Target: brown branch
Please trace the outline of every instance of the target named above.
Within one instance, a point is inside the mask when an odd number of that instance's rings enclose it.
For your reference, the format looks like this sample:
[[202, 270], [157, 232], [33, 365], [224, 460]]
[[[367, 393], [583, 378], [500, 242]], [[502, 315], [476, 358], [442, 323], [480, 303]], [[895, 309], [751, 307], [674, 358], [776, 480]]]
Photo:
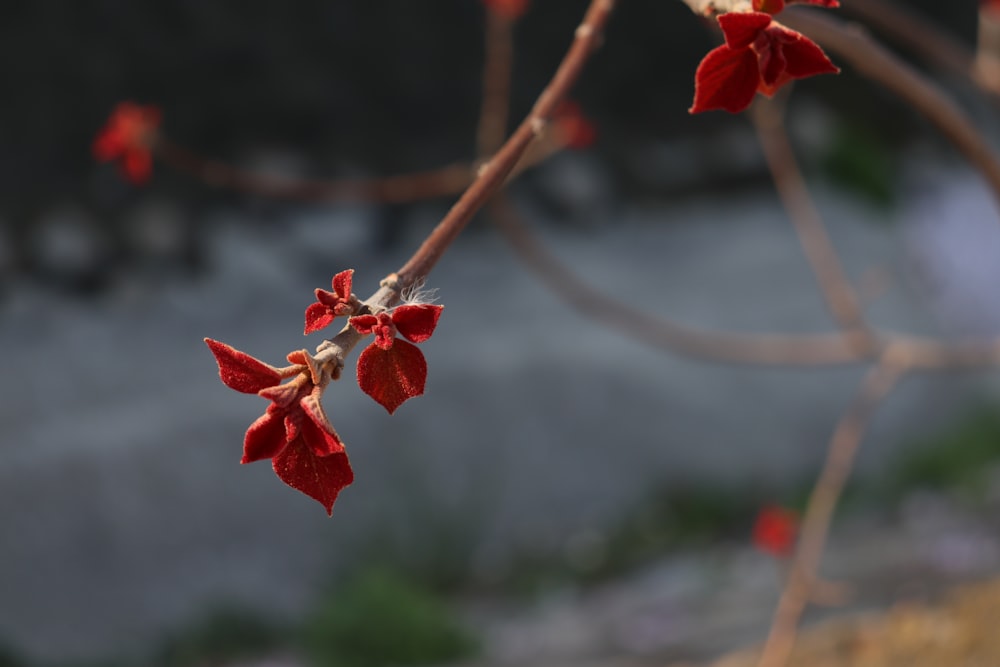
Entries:
[[487, 11], [484, 44], [483, 90], [480, 113], [477, 129], [477, 155], [483, 157], [493, 154], [502, 145], [506, 132], [511, 86], [513, 55], [513, 20], [496, 11]]
[[908, 370], [905, 358], [899, 358], [893, 347], [889, 345], [875, 367], [869, 371], [854, 399], [838, 423], [831, 438], [822, 470], [809, 499], [802, 525], [802, 532], [790, 575], [787, 580], [772, 621], [771, 629], [757, 667], [785, 667], [794, 646], [798, 624], [809, 599], [811, 586], [816, 579], [834, 511], [852, 469], [855, 458], [876, 407], [887, 395]]
[[855, 67], [860, 73], [879, 83], [906, 101], [933, 123], [980, 172], [1000, 201], [1000, 162], [989, 148], [989, 144], [964, 113], [941, 89], [909, 65], [873, 40], [860, 25], [849, 25], [818, 12], [792, 10], [782, 13], [782, 23], [808, 36]]
[[856, 292], [848, 278], [824, 226], [822, 218], [811, 197], [784, 128], [783, 98], [771, 100], [762, 98], [753, 105], [750, 115], [754, 125], [777, 190], [816, 278], [829, 310], [840, 327], [851, 346], [865, 352], [876, 350], [877, 340], [867, 323]]
[[499, 189], [536, 137], [542, 134], [557, 105], [568, 93], [579, 77], [585, 64], [598, 45], [605, 25], [614, 6], [614, 0], [592, 0], [583, 21], [576, 31], [574, 41], [547, 87], [543, 90], [530, 113], [489, 163], [484, 164], [477, 179], [463, 195], [410, 259], [395, 273], [395, 280], [402, 289], [424, 279], [454, 240], [475, 214]]
[[[975, 57], [972, 51], [961, 42], [910, 9], [890, 0], [842, 0], [843, 9], [874, 27], [891, 39], [910, 48], [913, 53], [948, 72], [970, 80], [978, 85], [982, 84], [976, 74]], [[997, 92], [984, 88], [986, 92], [994, 96]]]

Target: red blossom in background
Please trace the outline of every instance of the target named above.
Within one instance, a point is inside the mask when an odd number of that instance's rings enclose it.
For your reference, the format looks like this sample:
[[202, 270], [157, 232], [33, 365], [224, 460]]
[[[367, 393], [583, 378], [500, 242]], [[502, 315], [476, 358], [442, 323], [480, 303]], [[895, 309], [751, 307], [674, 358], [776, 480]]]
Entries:
[[118, 160], [120, 170], [127, 180], [136, 185], [142, 185], [148, 181], [152, 171], [152, 157], [151, 148], [161, 121], [161, 112], [156, 106], [140, 106], [131, 102], [122, 102], [117, 105], [103, 128], [99, 131], [92, 146], [93, 155], [100, 162]]
[[525, 14], [531, 1], [529, 0], [482, 0], [488, 10], [509, 20], [513, 21], [518, 19]]
[[346, 316], [355, 313], [359, 306], [358, 298], [352, 294], [352, 284], [353, 268], [336, 274], [332, 280], [332, 292], [316, 288], [315, 293], [317, 301], [309, 306], [305, 312], [305, 319], [304, 336], [326, 327], [338, 316]]
[[797, 538], [798, 528], [798, 518], [797, 514], [789, 510], [776, 506], [766, 506], [759, 512], [754, 524], [752, 534], [752, 540], [755, 547], [764, 552], [779, 558], [784, 558], [791, 555]]
[[[353, 482], [353, 473], [343, 444], [327, 418], [319, 400], [328, 379], [305, 349], [290, 353], [287, 360], [293, 365], [279, 369], [262, 362], [221, 342], [205, 339], [217, 362], [221, 379], [226, 386], [245, 393], [255, 393], [271, 401], [264, 414], [249, 427], [245, 435], [242, 464], [271, 458], [274, 471], [282, 481], [321, 503], [330, 515], [339, 491]], [[283, 384], [282, 379], [294, 378]]]
[[[695, 95], [690, 114], [721, 108], [734, 114], [745, 110], [758, 92], [770, 97], [779, 87], [792, 80], [822, 74], [839, 72], [820, 47], [807, 37], [774, 21], [771, 16], [783, 10], [786, 4], [785, 0], [754, 0], [752, 12], [729, 12], [717, 18], [725, 39], [724, 44], [709, 52], [701, 62], [696, 72]], [[807, 4], [829, 7], [839, 7], [837, 0], [800, 0], [800, 4]]]
[[[432, 335], [443, 308], [438, 305], [421, 304], [417, 305], [401, 305], [391, 311], [352, 317], [349, 323], [361, 334], [375, 334], [375, 340], [358, 357], [357, 376], [360, 388], [384, 407], [391, 414], [405, 401], [424, 392], [427, 370], [426, 361], [421, 351], [413, 344], [423, 342]], [[400, 340], [395, 337], [397, 332], [407, 340]]]
[[566, 147], [576, 150], [584, 149], [593, 145], [597, 137], [597, 127], [583, 113], [579, 104], [572, 100], [563, 100], [553, 113], [553, 123], [555, 132]]

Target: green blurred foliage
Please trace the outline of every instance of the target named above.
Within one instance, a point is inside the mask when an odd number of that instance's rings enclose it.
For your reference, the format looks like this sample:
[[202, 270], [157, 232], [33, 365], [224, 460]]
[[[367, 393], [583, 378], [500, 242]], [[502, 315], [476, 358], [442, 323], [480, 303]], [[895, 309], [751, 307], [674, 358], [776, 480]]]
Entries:
[[259, 616], [248, 611], [235, 607], [221, 607], [206, 615], [201, 621], [167, 639], [157, 654], [154, 663], [162, 667], [192, 667], [217, 664], [223, 662], [266, 655], [279, 649], [286, 641], [287, 632]]
[[889, 207], [896, 202], [896, 175], [900, 172], [896, 156], [899, 152], [886, 138], [875, 131], [859, 124], [839, 124], [835, 131], [834, 137], [822, 159], [822, 170], [833, 182], [878, 206]]
[[388, 667], [394, 665], [420, 665], [445, 663], [473, 656], [478, 644], [463, 627], [445, 602], [426, 589], [388, 568], [373, 567], [363, 571], [323, 600], [316, 611], [306, 622], [303, 639], [304, 647], [311, 664], [317, 667]]

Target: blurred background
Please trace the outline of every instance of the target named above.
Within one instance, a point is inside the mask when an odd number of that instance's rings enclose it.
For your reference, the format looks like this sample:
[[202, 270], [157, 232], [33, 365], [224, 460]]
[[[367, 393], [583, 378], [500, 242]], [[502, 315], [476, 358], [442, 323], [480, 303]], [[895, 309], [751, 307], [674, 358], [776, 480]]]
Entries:
[[[158, 163], [148, 186], [137, 188], [91, 157], [91, 141], [118, 101], [160, 106], [164, 136], [207, 157], [282, 177], [337, 178], [391, 175], [474, 159], [483, 54], [484, 9], [477, 0], [220, 1], [39, 0], [0, 7], [0, 370], [0, 665], [164, 665], [635, 664], [707, 659], [762, 637], [780, 584], [780, 568], [749, 542], [754, 516], [768, 503], [801, 509], [835, 423], [865, 370], [858, 366], [811, 369], [725, 366], [665, 354], [584, 319], [527, 273], [485, 216], [471, 226], [430, 277], [446, 309], [435, 337], [422, 346], [431, 367], [426, 394], [390, 418], [349, 380], [327, 390], [325, 408], [348, 446], [358, 479], [341, 496], [330, 520], [314, 502], [279, 483], [267, 463], [238, 466], [244, 430], [266, 404], [224, 388], [202, 337], [217, 338], [268, 362], [322, 338], [299, 339], [303, 310], [336, 271], [355, 267], [355, 290], [363, 296], [404, 261], [452, 202], [446, 198], [405, 205], [282, 201], [219, 189]], [[715, 38], [680, 1], [623, 2], [574, 95], [599, 131], [593, 147], [556, 156], [526, 172], [509, 190], [517, 210], [558, 255], [591, 283], [638, 307], [689, 324], [733, 331], [818, 332], [834, 327], [771, 182], [750, 122], [724, 113], [689, 116], [694, 69]], [[790, 101], [788, 125], [831, 235], [875, 325], [939, 336], [997, 334], [1000, 231], [991, 194], [923, 120], [846, 67], [843, 76], [805, 80]], [[852, 609], [929, 597], [954, 582], [980, 579], [1000, 570], [997, 375], [984, 371], [910, 377], [882, 407], [868, 437], [828, 557], [830, 575], [857, 584]], [[538, 1], [516, 28], [511, 118], [522, 118], [562, 57], [587, 1]], [[976, 2], [904, 2], [972, 48], [976, 30]], [[929, 70], [995, 139], [997, 113], [964, 83]]]

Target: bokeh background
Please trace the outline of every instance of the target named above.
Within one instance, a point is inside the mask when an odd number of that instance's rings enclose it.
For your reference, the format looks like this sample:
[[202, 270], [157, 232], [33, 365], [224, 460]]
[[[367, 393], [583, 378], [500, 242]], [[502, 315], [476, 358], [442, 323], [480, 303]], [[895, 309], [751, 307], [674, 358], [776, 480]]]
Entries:
[[[0, 665], [219, 664], [262, 656], [284, 664], [379, 665], [467, 660], [493, 664], [596, 664], [611, 655], [658, 661], [706, 658], [760, 636], [777, 591], [779, 570], [748, 544], [752, 517], [768, 502], [800, 508], [831, 430], [864, 369], [733, 368], [664, 354], [585, 320], [534, 280], [484, 218], [476, 221], [430, 277], [446, 312], [435, 337], [422, 346], [431, 366], [427, 394], [389, 417], [348, 381], [327, 391], [326, 408], [348, 445], [357, 476], [329, 519], [314, 502], [280, 484], [266, 464], [238, 466], [243, 431], [265, 404], [222, 387], [202, 337], [218, 338], [267, 361], [321, 339], [300, 340], [301, 313], [335, 272], [352, 267], [360, 295], [403, 262], [451, 203], [445, 199], [406, 205], [282, 201], [216, 189], [158, 163], [151, 184], [138, 189], [90, 157], [93, 137], [117, 102], [128, 99], [162, 108], [165, 136], [208, 157], [278, 175], [336, 178], [395, 174], [473, 159], [483, 48], [483, 8], [474, 0], [211, 1], [38, 0], [0, 8], [0, 366]], [[680, 1], [622, 2], [574, 97], [599, 129], [595, 146], [555, 157], [525, 174], [509, 191], [519, 212], [587, 281], [653, 313], [724, 330], [810, 332], [832, 327], [771, 182], [747, 119], [719, 113], [688, 117], [694, 68], [715, 39]], [[979, 181], [914, 113], [846, 69], [845, 75], [803, 82], [792, 99], [788, 124], [837, 248], [878, 325], [937, 335], [999, 333], [1000, 234], [994, 203]], [[996, 374], [986, 372], [910, 378], [884, 406], [866, 442], [832, 567], [866, 583], [854, 605], [871, 606], [1000, 570], [996, 515], [1000, 422], [995, 416]], [[517, 27], [512, 116], [523, 116], [564, 53], [586, 1], [539, 2]], [[971, 46], [975, 37], [976, 3], [906, 2]], [[965, 85], [932, 72], [995, 138], [996, 114]]]

